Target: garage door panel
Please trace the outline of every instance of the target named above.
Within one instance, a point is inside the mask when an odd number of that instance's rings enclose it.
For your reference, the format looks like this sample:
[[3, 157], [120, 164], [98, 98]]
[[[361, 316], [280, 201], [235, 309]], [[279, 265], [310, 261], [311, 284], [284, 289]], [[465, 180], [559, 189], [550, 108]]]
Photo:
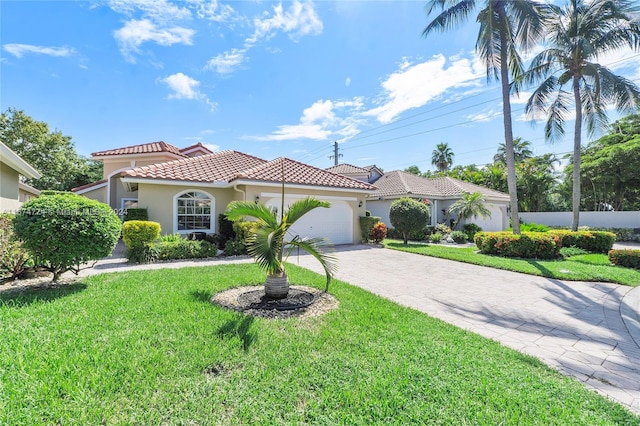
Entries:
[[[343, 201], [330, 201], [331, 205], [329, 208], [317, 208], [308, 213], [296, 221], [289, 231], [289, 238], [298, 235], [302, 237], [315, 238], [320, 237], [327, 238], [334, 244], [353, 244], [353, 212], [349, 204]], [[280, 199], [271, 199], [266, 204], [270, 207], [275, 207], [280, 208]], [[285, 209], [298, 199], [293, 199], [285, 198]]]

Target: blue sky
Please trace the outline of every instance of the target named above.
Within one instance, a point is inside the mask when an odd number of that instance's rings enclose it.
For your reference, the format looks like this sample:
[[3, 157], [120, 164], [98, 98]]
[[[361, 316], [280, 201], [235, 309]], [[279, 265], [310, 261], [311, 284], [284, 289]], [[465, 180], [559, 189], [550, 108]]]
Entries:
[[[420, 35], [429, 20], [420, 1], [290, 1], [278, 3], [267, 1], [222, 1], [115, 0], [109, 1], [0, 1], [0, 109], [17, 108], [72, 137], [79, 154], [89, 156], [91, 152], [161, 140], [182, 148], [200, 141], [215, 150], [233, 149], [268, 159], [285, 156], [323, 168], [332, 165], [333, 142], [338, 140], [342, 162], [361, 166], [375, 164], [387, 171], [417, 165], [422, 171], [432, 169], [431, 154], [437, 143], [447, 142], [455, 154], [454, 165], [490, 163], [503, 136], [499, 86], [487, 83], [484, 69], [473, 53], [477, 31], [474, 19], [458, 31], [424, 38]], [[542, 123], [534, 127], [522, 117], [526, 94], [513, 101], [514, 134], [532, 142], [535, 154], [570, 152], [572, 122], [568, 122], [568, 138], [552, 145], [544, 141]], [[639, 82], [640, 54], [620, 51], [600, 60], [618, 73]]]

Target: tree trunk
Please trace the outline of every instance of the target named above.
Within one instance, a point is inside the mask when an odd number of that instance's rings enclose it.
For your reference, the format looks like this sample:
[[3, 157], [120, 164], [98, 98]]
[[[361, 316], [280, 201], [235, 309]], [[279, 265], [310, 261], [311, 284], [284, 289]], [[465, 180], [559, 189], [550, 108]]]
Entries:
[[[507, 52], [507, 36], [503, 28], [501, 31], [500, 64], [500, 70], [502, 90], [504, 131], [506, 164], [507, 168], [507, 182], [510, 199], [511, 218], [513, 234], [520, 235], [520, 228], [518, 210], [517, 182], [515, 168], [515, 158], [513, 142], [513, 136], [510, 99], [509, 86], [509, 78]], [[501, 13], [505, 13], [503, 9]]]
[[580, 171], [581, 165], [581, 140], [582, 118], [582, 104], [580, 95], [579, 76], [574, 74], [573, 81], [573, 88], [576, 112], [574, 135], [573, 166], [573, 181], [572, 204], [572, 220], [571, 231], [578, 231], [579, 221], [579, 216], [581, 193], [581, 175]]
[[287, 297], [289, 290], [289, 283], [287, 274], [283, 272], [282, 274], [274, 275], [267, 275], [265, 286], [265, 294], [267, 298], [272, 299], [282, 299]]

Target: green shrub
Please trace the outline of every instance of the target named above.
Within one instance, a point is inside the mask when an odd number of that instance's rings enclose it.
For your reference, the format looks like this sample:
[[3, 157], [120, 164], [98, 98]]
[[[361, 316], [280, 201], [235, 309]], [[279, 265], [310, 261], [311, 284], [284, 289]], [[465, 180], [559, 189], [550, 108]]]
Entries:
[[437, 223], [434, 228], [434, 232], [435, 232], [439, 233], [443, 235], [447, 235], [451, 233], [452, 232], [451, 228], [447, 225], [443, 223]]
[[40, 196], [25, 203], [18, 212], [14, 221], [14, 230], [17, 238], [23, 241], [24, 246], [37, 261], [53, 274], [53, 280], [57, 281], [62, 273], [71, 271], [77, 274], [82, 264], [103, 258], [111, 254], [119, 238], [121, 227], [120, 219], [108, 205], [73, 193], [43, 191]]
[[160, 241], [154, 245], [156, 252], [156, 258], [162, 260], [192, 259], [197, 258], [204, 258], [215, 257], [217, 254], [217, 247], [213, 244], [205, 240], [189, 240], [181, 238], [179, 241]]
[[474, 239], [475, 234], [479, 232], [482, 232], [482, 228], [476, 224], [474, 223], [467, 223], [463, 225], [462, 231], [466, 234], [469, 241], [473, 241]]
[[157, 257], [157, 251], [152, 243], [159, 238], [161, 229], [160, 224], [156, 222], [148, 221], [142, 221], [134, 220], [125, 222], [122, 224], [122, 237], [127, 249], [125, 255], [130, 262], [135, 263], [148, 263], [154, 261]]
[[610, 232], [598, 231], [580, 231], [574, 232], [567, 230], [550, 230], [549, 234], [557, 235], [561, 240], [561, 247], [569, 247], [574, 246], [595, 253], [607, 254], [612, 248], [615, 241], [615, 234]]
[[251, 235], [255, 233], [255, 229], [258, 223], [254, 221], [237, 221], [233, 223], [233, 228], [236, 236], [235, 239], [239, 240], [244, 241]]
[[406, 244], [411, 234], [421, 230], [426, 230], [426, 226], [429, 221], [429, 211], [427, 206], [423, 203], [411, 198], [403, 197], [393, 202], [390, 207], [389, 215], [391, 223], [395, 229], [402, 234], [404, 244]]
[[573, 246], [569, 247], [561, 247], [560, 250], [560, 254], [564, 259], [574, 256], [588, 254], [589, 252], [581, 248]]
[[380, 217], [374, 216], [360, 216], [359, 219], [359, 224], [361, 232], [362, 238], [366, 243], [370, 237], [371, 232], [375, 224], [380, 223]]
[[123, 223], [122, 228], [122, 238], [127, 248], [132, 249], [149, 245], [159, 238], [161, 230], [160, 224], [156, 222], [134, 220]]
[[467, 234], [462, 231], [452, 231], [450, 235], [451, 238], [457, 243], [465, 243], [467, 240]]
[[224, 252], [225, 256], [235, 256], [248, 254], [247, 253], [246, 245], [244, 240], [229, 240], [225, 243]]
[[373, 227], [370, 232], [368, 237], [372, 240], [377, 244], [381, 242], [386, 238], [387, 232], [387, 225], [382, 222], [377, 222]]
[[139, 220], [144, 221], [148, 221], [148, 212], [147, 208], [128, 208], [124, 213], [123, 217], [123, 221]]
[[4, 279], [13, 280], [23, 273], [28, 265], [31, 261], [31, 257], [27, 251], [23, 246], [22, 242], [15, 237], [13, 229], [13, 219], [16, 215], [5, 213], [0, 214], [0, 280]]
[[174, 233], [172, 234], [166, 234], [159, 237], [158, 242], [178, 242], [184, 239], [180, 233]]
[[559, 251], [561, 247], [560, 237], [551, 233], [537, 232], [528, 232], [517, 235], [506, 231], [504, 232], [480, 232], [476, 234], [474, 239], [477, 247], [483, 254], [490, 254], [508, 257], [528, 258], [547, 259], [554, 259], [559, 257]]
[[443, 235], [439, 232], [434, 232], [434, 233], [430, 235], [430, 241], [433, 243], [439, 243], [442, 241]]
[[620, 250], [610, 250], [608, 253], [609, 260], [615, 265], [629, 268], [640, 269], [640, 250], [626, 249], [622, 249]]
[[[546, 225], [533, 223], [521, 223], [520, 228], [521, 232], [546, 232], [552, 229], [550, 227]], [[512, 231], [511, 227], [509, 230]]]
[[613, 232], [616, 236], [616, 241], [621, 242], [636, 241], [640, 241], [640, 234], [635, 234], [633, 228], [593, 228], [590, 230], [597, 231]]

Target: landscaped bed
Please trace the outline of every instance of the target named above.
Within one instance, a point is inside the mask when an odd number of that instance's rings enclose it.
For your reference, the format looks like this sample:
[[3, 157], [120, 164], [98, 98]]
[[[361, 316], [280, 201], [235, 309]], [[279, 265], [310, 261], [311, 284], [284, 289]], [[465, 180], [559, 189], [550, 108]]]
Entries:
[[[330, 291], [339, 300], [339, 307], [321, 316], [303, 319], [275, 320], [247, 316], [209, 303], [212, 295], [227, 288], [262, 282], [265, 274], [255, 265], [243, 264], [173, 270], [154, 270], [98, 275], [56, 289], [0, 293], [0, 424], [408, 424], [639, 424], [640, 418], [528, 356], [506, 348], [496, 343], [338, 281], [333, 281]], [[289, 264], [292, 283], [323, 288], [326, 278]]]
[[509, 258], [478, 253], [477, 247], [466, 247], [462, 248], [420, 243], [410, 243], [405, 246], [401, 240], [385, 240], [384, 244], [387, 248], [484, 266], [541, 276], [565, 280], [582, 281], [610, 282], [633, 286], [640, 285], [640, 270], [636, 270], [619, 266], [612, 265], [606, 254], [587, 254], [569, 257], [565, 260], [552, 260]]

